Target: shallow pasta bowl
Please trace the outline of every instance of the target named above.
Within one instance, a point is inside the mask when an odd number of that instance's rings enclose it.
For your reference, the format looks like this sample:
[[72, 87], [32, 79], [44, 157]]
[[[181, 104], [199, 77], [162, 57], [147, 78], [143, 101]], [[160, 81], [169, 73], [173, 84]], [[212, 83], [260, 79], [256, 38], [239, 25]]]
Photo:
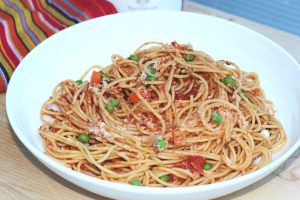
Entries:
[[[154, 12], [137, 12], [112, 15], [88, 21], [71, 27], [51, 37], [42, 43], [26, 56], [15, 72], [10, 82], [7, 93], [7, 111], [10, 122], [18, 138], [42, 163], [59, 175], [79, 186], [95, 193], [112, 198], [123, 199], [153, 199], [158, 198], [175, 200], [180, 199], [206, 199], [218, 197], [235, 191], [255, 182], [266, 176], [283, 163], [300, 145], [300, 110], [298, 102], [300, 102], [300, 65], [285, 50], [267, 38], [251, 30], [231, 22], [208, 16], [182, 12]], [[191, 43], [195, 49], [204, 51], [216, 59], [225, 59], [233, 61], [240, 66], [242, 70], [258, 72], [262, 87], [265, 91], [267, 98], [273, 101], [277, 109], [277, 118], [282, 122], [288, 137], [288, 142], [284, 149], [275, 155], [271, 163], [258, 171], [223, 182], [200, 186], [172, 188], [161, 188], [137, 187], [125, 184], [105, 181], [79, 173], [67, 168], [45, 155], [38, 129], [40, 125], [39, 114], [43, 102], [49, 97], [54, 86], [61, 81], [67, 79], [78, 79], [87, 68], [96, 64], [104, 66], [110, 64], [111, 55], [116, 53], [128, 57], [142, 42], [151, 41], [170, 42], [174, 40], [183, 43]]]

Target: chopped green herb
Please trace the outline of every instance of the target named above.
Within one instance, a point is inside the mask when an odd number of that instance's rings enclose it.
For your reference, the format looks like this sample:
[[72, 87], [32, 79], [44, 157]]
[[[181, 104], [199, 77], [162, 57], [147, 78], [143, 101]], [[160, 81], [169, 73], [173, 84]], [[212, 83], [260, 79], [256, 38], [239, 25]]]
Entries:
[[156, 73], [156, 69], [152, 67], [147, 67], [148, 71], [152, 74], [154, 75]]
[[147, 81], [156, 81], [157, 80], [155, 76], [150, 75], [146, 75], [148, 76], [144, 79]]
[[75, 82], [79, 85], [80, 85], [84, 82], [81, 80], [76, 80]]
[[135, 55], [136, 54], [131, 54], [128, 59], [131, 60], [138, 62], [140, 60], [139, 56]]
[[102, 74], [103, 78], [108, 78], [109, 76], [109, 75], [101, 70], [102, 71], [98, 71]]

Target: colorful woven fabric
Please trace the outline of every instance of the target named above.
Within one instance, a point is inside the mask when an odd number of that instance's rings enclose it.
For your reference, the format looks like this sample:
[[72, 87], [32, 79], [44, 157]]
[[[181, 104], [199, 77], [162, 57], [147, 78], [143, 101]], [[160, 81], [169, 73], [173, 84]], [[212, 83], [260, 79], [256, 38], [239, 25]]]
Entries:
[[24, 56], [37, 45], [48, 37], [61, 30], [77, 23], [96, 17], [115, 13], [117, 12], [111, 3], [104, 0], [0, 0], [0, 93], [6, 90], [9, 80], [16, 68]]

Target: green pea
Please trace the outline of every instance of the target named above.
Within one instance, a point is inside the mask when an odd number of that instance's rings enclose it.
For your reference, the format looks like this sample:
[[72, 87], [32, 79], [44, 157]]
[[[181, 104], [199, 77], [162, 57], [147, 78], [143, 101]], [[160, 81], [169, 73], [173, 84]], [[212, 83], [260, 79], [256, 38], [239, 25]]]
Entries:
[[224, 76], [223, 83], [227, 86], [236, 87], [236, 81], [230, 76], [226, 76], [225, 78]]
[[203, 169], [207, 171], [211, 169], [212, 169], [213, 165], [209, 163], [205, 163], [203, 167]]
[[138, 186], [142, 186], [142, 185], [141, 181], [137, 179], [133, 179], [130, 183], [131, 185]]
[[194, 59], [194, 55], [192, 54], [187, 54], [185, 57], [185, 61], [193, 61]]
[[147, 81], [156, 81], [156, 77], [151, 75], [146, 75], [148, 76], [144, 79]]
[[244, 97], [248, 98], [248, 93], [246, 91], [242, 90], [241, 93]]
[[147, 68], [150, 73], [154, 75], [156, 73], [156, 69], [152, 67], [149, 67]]
[[218, 113], [213, 113], [212, 116], [212, 121], [218, 124], [220, 124], [222, 121], [222, 116]]
[[166, 147], [167, 143], [165, 140], [161, 139], [159, 139], [158, 141], [157, 139], [156, 146], [160, 149], [164, 149]]
[[118, 99], [112, 99], [109, 103], [113, 105], [114, 107], [119, 105], [120, 103]]
[[101, 70], [101, 71], [98, 72], [101, 73], [103, 77], [104, 78], [108, 78], [109, 76], [109, 75]]
[[79, 85], [80, 85], [84, 82], [81, 80], [76, 80], [75, 82]]
[[88, 134], [82, 133], [83, 134], [78, 134], [76, 138], [77, 138], [78, 141], [84, 144], [85, 144], [89, 143], [89, 139], [90, 139]]
[[138, 62], [140, 60], [139, 56], [135, 55], [136, 54], [132, 54], [129, 56], [129, 60], [132, 60]]
[[159, 179], [165, 182], [169, 182], [170, 178], [168, 175], [162, 175], [164, 176], [160, 176]]
[[114, 111], [114, 107], [116, 107], [110, 103], [108, 103], [106, 107], [107, 111], [111, 113]]

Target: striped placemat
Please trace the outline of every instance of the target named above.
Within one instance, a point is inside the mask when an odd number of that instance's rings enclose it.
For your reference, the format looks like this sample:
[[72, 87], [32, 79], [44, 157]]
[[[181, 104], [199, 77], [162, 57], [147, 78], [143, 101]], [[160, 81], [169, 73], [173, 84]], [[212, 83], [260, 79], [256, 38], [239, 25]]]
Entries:
[[9, 80], [16, 68], [24, 56], [37, 45], [42, 41], [57, 32], [63, 29], [80, 22], [103, 15], [112, 14], [117, 12], [111, 3], [104, 0], [0, 0], [0, 93], [6, 90]]

